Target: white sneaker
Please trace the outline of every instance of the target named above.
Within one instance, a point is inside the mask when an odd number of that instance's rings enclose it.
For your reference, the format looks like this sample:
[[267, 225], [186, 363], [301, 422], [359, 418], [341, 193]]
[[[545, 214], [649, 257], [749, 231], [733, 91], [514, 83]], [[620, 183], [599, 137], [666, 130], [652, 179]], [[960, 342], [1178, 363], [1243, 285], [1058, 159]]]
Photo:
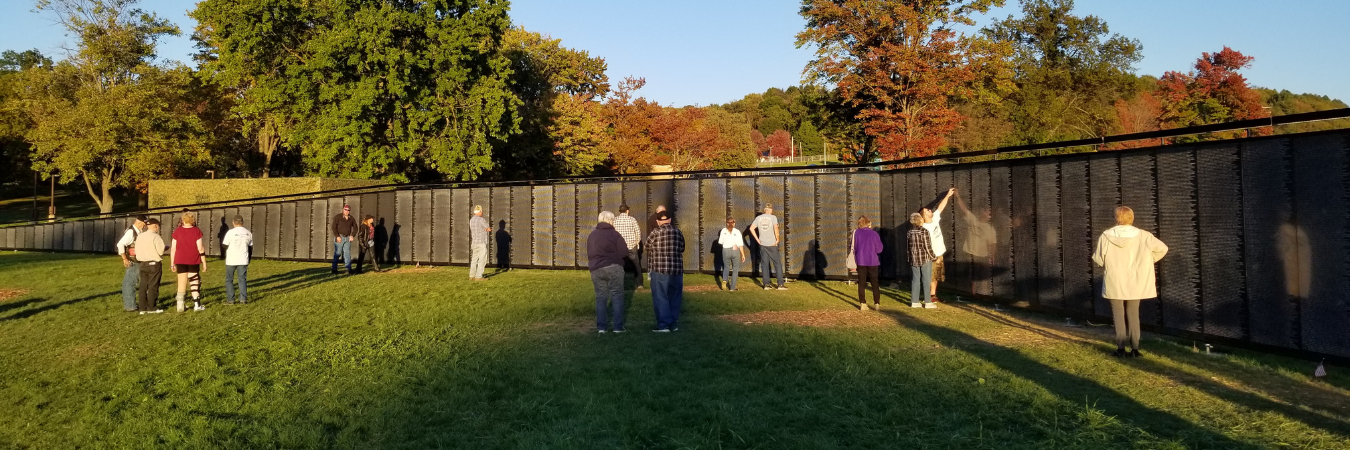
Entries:
[[139, 311], [139, 315], [142, 315], [146, 314], [146, 311]]
[[157, 309], [155, 310], [150, 312], [150, 313], [155, 314], [163, 313], [165, 311], [162, 309]]
[[199, 303], [198, 303], [194, 305], [193, 310], [194, 311], [204, 311], [205, 307]]
[[862, 311], [868, 311], [869, 309], [866, 303], [861, 303], [859, 307], [859, 310]]
[[780, 285], [775, 289], [780, 290], [786, 290], [789, 289], [784, 286], [784, 285]]
[[607, 332], [607, 330], [603, 329], [598, 329], [598, 334], [606, 334]]

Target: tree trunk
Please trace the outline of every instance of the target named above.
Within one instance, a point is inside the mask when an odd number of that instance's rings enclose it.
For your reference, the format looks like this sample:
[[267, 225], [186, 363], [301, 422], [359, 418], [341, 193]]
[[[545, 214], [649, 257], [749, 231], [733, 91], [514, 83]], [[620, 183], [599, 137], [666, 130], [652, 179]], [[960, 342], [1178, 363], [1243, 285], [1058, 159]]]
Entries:
[[113, 212], [113, 206], [114, 202], [111, 193], [111, 184], [110, 177], [106, 177], [101, 181], [102, 189], [102, 202], [99, 203], [100, 209], [100, 214], [107, 214]]
[[93, 187], [91, 178], [88, 171], [81, 171], [81, 178], [83, 179], [87, 192], [96, 203], [99, 208], [101, 214], [112, 213], [112, 205], [109, 181], [110, 177], [105, 176], [99, 181], [102, 194], [101, 196]]
[[272, 158], [279, 143], [279, 135], [274, 122], [268, 120], [259, 131], [257, 142], [258, 148], [265, 158], [264, 166], [262, 171], [261, 178], [269, 178], [270, 174], [270, 165]]

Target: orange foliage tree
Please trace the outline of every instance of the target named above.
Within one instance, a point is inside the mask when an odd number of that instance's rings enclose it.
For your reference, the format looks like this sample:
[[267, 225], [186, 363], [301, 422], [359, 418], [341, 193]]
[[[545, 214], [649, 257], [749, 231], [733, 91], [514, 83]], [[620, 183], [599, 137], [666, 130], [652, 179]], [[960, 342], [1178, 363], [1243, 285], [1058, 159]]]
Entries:
[[[1225, 46], [1222, 51], [1215, 53], [1203, 53], [1194, 66], [1195, 70], [1188, 73], [1169, 71], [1158, 82], [1158, 94], [1162, 105], [1159, 120], [1162, 128], [1169, 129], [1267, 117], [1261, 106], [1259, 92], [1248, 86], [1247, 81], [1238, 71], [1251, 65], [1253, 58]], [[1263, 134], [1269, 131], [1263, 129]]]
[[874, 158], [893, 159], [931, 155], [945, 144], [945, 137], [961, 123], [962, 117], [949, 103], [950, 96], [979, 97], [988, 79], [1007, 79], [1006, 57], [1011, 48], [979, 37], [959, 35], [951, 29], [953, 24], [973, 25], [971, 15], [1004, 4], [1003, 0], [805, 0], [800, 12], [807, 20], [807, 28], [797, 35], [797, 46], [815, 45], [816, 57], [806, 68], [807, 76], [836, 87], [842, 101], [855, 110], [864, 135], [862, 161]]

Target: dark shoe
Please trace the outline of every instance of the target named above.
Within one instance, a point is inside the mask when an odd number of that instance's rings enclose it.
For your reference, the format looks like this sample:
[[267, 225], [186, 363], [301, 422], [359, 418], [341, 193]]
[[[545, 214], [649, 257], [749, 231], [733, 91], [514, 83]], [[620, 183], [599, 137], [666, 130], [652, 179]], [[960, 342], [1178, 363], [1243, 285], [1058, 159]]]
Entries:
[[1142, 355], [1138, 349], [1131, 350], [1130, 357], [1138, 358], [1143, 356]]
[[1124, 348], [1118, 348], [1117, 350], [1112, 353], [1111, 352], [1111, 356], [1119, 358], [1126, 357], [1130, 356], [1129, 355]]
[[334, 268], [331, 272], [332, 275], [337, 275], [340, 273], [335, 269]]

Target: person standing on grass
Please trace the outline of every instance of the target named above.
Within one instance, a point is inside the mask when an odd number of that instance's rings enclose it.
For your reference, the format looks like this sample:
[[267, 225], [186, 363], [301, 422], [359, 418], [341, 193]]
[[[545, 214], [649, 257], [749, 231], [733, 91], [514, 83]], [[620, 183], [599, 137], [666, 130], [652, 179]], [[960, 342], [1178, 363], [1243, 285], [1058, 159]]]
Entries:
[[[666, 205], [657, 205], [655, 212], [648, 216], [647, 225], [647, 237], [656, 230], [658, 221], [657, 219], [660, 214], [667, 211]], [[650, 256], [644, 246], [642, 253], [647, 262], [646, 268], [649, 273], [650, 269]], [[642, 277], [640, 273], [638, 277]], [[650, 282], [650, 275], [648, 279]]]
[[953, 187], [948, 190], [935, 209], [924, 208], [920, 211], [924, 220], [923, 226], [927, 231], [931, 240], [930, 246], [936, 257], [933, 264], [930, 291], [930, 301], [934, 302], [938, 301], [936, 291], [938, 283], [945, 280], [945, 266], [943, 257], [946, 251], [945, 240], [940, 226], [941, 214], [947, 205], [951, 197], [958, 191]]
[[641, 232], [637, 220], [629, 215], [630, 208], [624, 204], [619, 207], [619, 215], [614, 218], [613, 225], [617, 232], [623, 237], [628, 254], [625, 260], [625, 272], [632, 272], [636, 277], [636, 286], [640, 288], [643, 284], [642, 275], [639, 265], [639, 251], [641, 240]]
[[682, 255], [685, 249], [685, 241], [680, 231], [672, 225], [672, 219], [669, 213], [664, 211], [657, 214], [657, 226], [649, 235], [646, 242], [651, 280], [652, 295], [657, 324], [653, 332], [669, 332], [678, 330], [678, 321], [682, 305], [683, 270]]
[[116, 251], [121, 258], [125, 270], [122, 282], [122, 295], [124, 311], [133, 312], [138, 310], [136, 298], [138, 291], [138, 285], [140, 278], [140, 264], [135, 255], [135, 242], [137, 238], [146, 228], [146, 216], [138, 215], [131, 226], [127, 229], [122, 237], [116, 244]]
[[151, 218], [145, 221], [145, 230], [138, 234], [133, 245], [134, 252], [139, 263], [139, 278], [140, 282], [137, 294], [138, 314], [157, 313], [162, 313], [164, 310], [157, 308], [159, 288], [162, 277], [162, 260], [167, 248], [160, 234], [160, 223], [157, 219]]
[[932, 241], [927, 229], [924, 225], [925, 221], [921, 213], [911, 213], [910, 218], [911, 227], [907, 234], [908, 261], [912, 271], [911, 294], [911, 307], [919, 307], [932, 308], [936, 307], [931, 300], [931, 283], [933, 264], [937, 257], [931, 246]]
[[487, 249], [489, 237], [492, 230], [487, 220], [483, 216], [483, 209], [480, 204], [473, 207], [473, 216], [470, 221], [469, 226], [471, 233], [471, 254], [469, 278], [474, 281], [480, 281], [485, 280], [483, 274], [487, 260]]
[[[1155, 263], [1166, 255], [1168, 247], [1148, 231], [1141, 230], [1133, 226], [1134, 216], [1132, 209], [1126, 206], [1119, 206], [1115, 211], [1117, 226], [1107, 230], [1099, 237], [1093, 256], [1093, 261], [1104, 269], [1102, 296], [1111, 302], [1118, 349], [1112, 355], [1118, 357], [1126, 356], [1139, 357], [1140, 332], [1139, 307], [1141, 300], [1157, 297], [1155, 270]], [[1128, 337], [1133, 351], [1127, 353], [1124, 346]]]
[[176, 303], [178, 312], [184, 312], [185, 292], [190, 288], [194, 311], [201, 311], [205, 309], [201, 302], [201, 273], [206, 270], [204, 235], [197, 225], [197, 215], [193, 212], [187, 211], [182, 214], [180, 226], [173, 231], [170, 251], [173, 271], [177, 274], [177, 286]]
[[[614, 333], [622, 333], [625, 329], [624, 292], [625, 261], [629, 254], [629, 249], [623, 236], [616, 230], [614, 213], [608, 211], [604, 211], [599, 214], [597, 226], [589, 236], [587, 243], [588, 266], [596, 296], [596, 324], [599, 333], [606, 333], [610, 328], [611, 322]], [[611, 306], [613, 321], [609, 320]]]
[[251, 233], [244, 225], [242, 215], [235, 215], [232, 221], [232, 227], [221, 240], [221, 244], [225, 247], [225, 304], [234, 304], [235, 300], [234, 290], [235, 286], [235, 275], [238, 274], [238, 304], [247, 304], [247, 273], [250, 249], [253, 245], [253, 237]]
[[356, 273], [363, 273], [365, 261], [369, 260], [374, 266], [375, 273], [380, 271], [377, 260], [374, 256], [375, 250], [375, 218], [371, 215], [366, 215], [361, 223], [357, 232], [357, 238], [360, 249], [357, 260], [356, 267]]
[[721, 288], [730, 291], [736, 291], [740, 267], [747, 257], [747, 252], [744, 246], [745, 242], [741, 233], [736, 227], [736, 222], [734, 218], [727, 218], [726, 227], [719, 231], [718, 243], [722, 246], [723, 269], [722, 274]]
[[332, 223], [332, 231], [334, 238], [334, 248], [331, 274], [338, 274], [338, 267], [339, 257], [343, 261], [347, 275], [352, 273], [350, 250], [352, 239], [357, 229], [357, 224], [354, 216], [351, 215], [351, 210], [349, 205], [344, 205], [340, 214], [334, 216]]
[[858, 227], [853, 234], [853, 252], [856, 264], [858, 276], [858, 299], [861, 311], [868, 310], [865, 294], [865, 288], [870, 281], [874, 308], [880, 310], [879, 272], [880, 260], [879, 255], [884, 248], [879, 235], [871, 226], [870, 218], [863, 216], [857, 220]]
[[773, 215], [773, 208], [771, 204], [764, 204], [763, 213], [755, 218], [751, 225], [751, 233], [760, 249], [763, 290], [775, 289], [771, 282], [771, 268], [777, 272], [777, 290], [786, 290], [784, 277], [785, 276], [778, 246], [781, 235], [781, 228], [777, 217]]

